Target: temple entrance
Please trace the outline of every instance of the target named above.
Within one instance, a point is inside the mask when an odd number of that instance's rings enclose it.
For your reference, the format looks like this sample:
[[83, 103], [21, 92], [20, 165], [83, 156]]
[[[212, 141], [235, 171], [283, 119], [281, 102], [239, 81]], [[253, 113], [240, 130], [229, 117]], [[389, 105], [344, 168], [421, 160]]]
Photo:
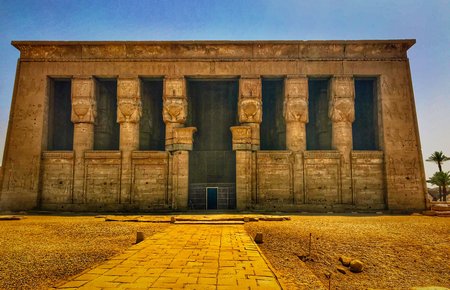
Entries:
[[187, 92], [189, 100], [189, 108], [187, 125], [198, 128], [194, 140], [193, 150], [189, 156], [189, 207], [196, 210], [213, 209], [223, 210], [236, 208], [236, 192], [235, 188], [236, 170], [235, 154], [232, 150], [232, 138], [230, 127], [238, 124], [237, 116], [238, 82], [234, 80], [194, 80], [187, 81]]

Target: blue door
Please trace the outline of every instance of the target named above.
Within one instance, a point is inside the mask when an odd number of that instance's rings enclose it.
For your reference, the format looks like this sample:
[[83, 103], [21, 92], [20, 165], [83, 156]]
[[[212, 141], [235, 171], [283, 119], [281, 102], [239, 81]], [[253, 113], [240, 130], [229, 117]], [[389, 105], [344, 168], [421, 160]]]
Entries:
[[207, 209], [217, 209], [217, 200], [218, 188], [216, 187], [207, 187], [206, 192], [207, 190]]

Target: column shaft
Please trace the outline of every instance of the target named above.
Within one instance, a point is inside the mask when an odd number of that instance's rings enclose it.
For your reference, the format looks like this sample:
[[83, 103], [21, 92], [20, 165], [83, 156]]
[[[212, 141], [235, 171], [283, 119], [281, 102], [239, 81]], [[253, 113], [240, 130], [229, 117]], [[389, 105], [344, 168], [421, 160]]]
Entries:
[[351, 173], [351, 153], [353, 141], [352, 138], [352, 123], [355, 117], [354, 108], [354, 81], [352, 76], [335, 76], [332, 81], [332, 92], [329, 109], [329, 116], [332, 121], [332, 145], [333, 149], [338, 150], [341, 154], [341, 197], [340, 199], [341, 203], [348, 204], [354, 203]]
[[96, 114], [96, 105], [94, 93], [94, 81], [92, 77], [74, 77], [72, 81], [72, 106], [71, 119], [74, 124], [74, 129], [73, 148], [75, 156], [74, 169], [73, 202], [77, 204], [85, 202], [84, 184], [85, 178], [85, 174], [84, 155], [85, 151], [94, 149], [94, 125]]
[[139, 78], [135, 77], [123, 78], [125, 77], [119, 77], [117, 84], [117, 96], [118, 100], [117, 113], [117, 122], [120, 123], [120, 141], [119, 145], [122, 155], [121, 178], [121, 188], [120, 203], [133, 203], [132, 190], [132, 151], [139, 149], [139, 123], [141, 115], [140, 84]]

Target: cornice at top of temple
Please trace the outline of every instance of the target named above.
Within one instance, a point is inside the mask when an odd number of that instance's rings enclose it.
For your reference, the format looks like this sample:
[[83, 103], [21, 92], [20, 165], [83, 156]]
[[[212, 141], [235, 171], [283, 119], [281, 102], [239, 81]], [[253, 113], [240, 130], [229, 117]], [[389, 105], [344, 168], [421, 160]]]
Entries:
[[414, 39], [406, 39], [404, 40], [348, 40], [276, 41], [12, 41], [12, 45], [21, 52], [20, 59], [73, 60], [102, 60], [109, 59], [125, 60], [129, 59], [138, 60], [169, 60], [176, 59], [191, 60], [278, 60], [293, 59], [332, 60], [351, 59], [366, 60], [383, 59], [390, 60], [407, 58], [407, 50], [416, 43]]

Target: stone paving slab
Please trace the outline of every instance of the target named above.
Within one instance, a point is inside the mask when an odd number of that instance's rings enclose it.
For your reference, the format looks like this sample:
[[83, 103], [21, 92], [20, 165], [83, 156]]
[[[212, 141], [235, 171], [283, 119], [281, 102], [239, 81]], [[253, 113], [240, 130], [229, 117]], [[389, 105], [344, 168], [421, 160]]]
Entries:
[[119, 255], [92, 269], [88, 270], [59, 286], [58, 289], [225, 289], [282, 289], [279, 282], [263, 256], [255, 244], [245, 231], [243, 225], [174, 225], [148, 238]]

